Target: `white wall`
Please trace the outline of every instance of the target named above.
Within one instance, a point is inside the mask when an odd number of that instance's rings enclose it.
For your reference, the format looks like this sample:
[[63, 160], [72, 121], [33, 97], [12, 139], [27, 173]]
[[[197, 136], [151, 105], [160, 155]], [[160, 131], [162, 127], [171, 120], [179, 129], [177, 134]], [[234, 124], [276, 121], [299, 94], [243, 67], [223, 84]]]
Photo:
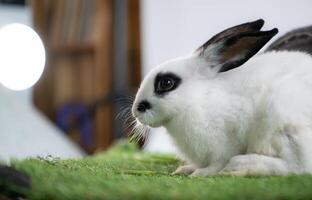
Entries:
[[17, 23], [15, 22], [22, 23], [27, 25], [31, 25], [31, 12], [29, 8], [27, 7], [20, 6], [16, 6], [0, 5], [0, 27], [9, 23]]
[[17, 98], [15, 94], [11, 93], [4, 87], [0, 86], [0, 162], [9, 162], [12, 158], [17, 159], [22, 159], [30, 157], [42, 156], [43, 157], [50, 155], [62, 158], [80, 158], [85, 154], [75, 145], [59, 130], [36, 109], [29, 103], [26, 103]]
[[[215, 34], [228, 27], [242, 23], [262, 18], [266, 21], [264, 29], [270, 29], [276, 27], [280, 30], [279, 36], [291, 29], [312, 24], [312, 0], [302, 0], [298, 1], [292, 0], [261, 0], [201, 0], [141, 0], [142, 8], [142, 23], [143, 73], [146, 74], [149, 70], [165, 60], [178, 56], [184, 55], [190, 52], [199, 46]], [[171, 149], [171, 145], [165, 142], [170, 140], [164, 134], [162, 129], [157, 131], [153, 131], [151, 139], [147, 145], [147, 150], [168, 151]]]

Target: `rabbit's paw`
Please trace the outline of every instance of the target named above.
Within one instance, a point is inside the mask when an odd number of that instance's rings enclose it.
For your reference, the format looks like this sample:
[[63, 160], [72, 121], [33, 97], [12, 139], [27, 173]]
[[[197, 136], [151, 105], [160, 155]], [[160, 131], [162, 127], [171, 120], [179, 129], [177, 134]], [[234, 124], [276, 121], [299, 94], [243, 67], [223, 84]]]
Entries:
[[239, 176], [243, 176], [250, 175], [250, 173], [256, 170], [256, 165], [262, 164], [257, 162], [256, 162], [248, 156], [242, 155], [238, 155], [240, 156], [236, 156], [230, 159], [229, 163], [226, 166], [226, 167], [219, 172], [219, 175], [226, 175]]
[[217, 175], [220, 170], [220, 167], [213, 166], [209, 166], [209, 167], [197, 169], [190, 175], [191, 177], [202, 176], [210, 176]]
[[177, 175], [184, 174], [188, 175], [192, 173], [196, 170], [196, 167], [193, 165], [183, 165], [185, 166], [181, 166], [176, 169], [175, 172], [172, 173], [172, 175]]

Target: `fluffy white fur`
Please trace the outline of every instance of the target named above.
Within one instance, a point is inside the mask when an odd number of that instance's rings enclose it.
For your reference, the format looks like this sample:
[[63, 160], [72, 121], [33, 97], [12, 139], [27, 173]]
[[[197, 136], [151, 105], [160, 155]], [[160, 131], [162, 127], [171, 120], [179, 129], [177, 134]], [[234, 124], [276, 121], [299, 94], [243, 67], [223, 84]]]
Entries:
[[[270, 52], [255, 56], [238, 68], [222, 73], [217, 73], [216, 69], [209, 67], [206, 60], [195, 54], [170, 61], [153, 69], [143, 81], [136, 97], [132, 110], [133, 114], [140, 123], [153, 127], [164, 126], [173, 138], [178, 148], [189, 163], [189, 165], [178, 168], [176, 173], [184, 173], [203, 176], [219, 174], [246, 175], [285, 175], [291, 173], [312, 173], [312, 57], [306, 54], [297, 52]], [[154, 94], [154, 78], [158, 72], [171, 72], [181, 77], [182, 83], [177, 89], [160, 98]], [[144, 113], [136, 112], [137, 103], [144, 99], [149, 101], [153, 108]]]

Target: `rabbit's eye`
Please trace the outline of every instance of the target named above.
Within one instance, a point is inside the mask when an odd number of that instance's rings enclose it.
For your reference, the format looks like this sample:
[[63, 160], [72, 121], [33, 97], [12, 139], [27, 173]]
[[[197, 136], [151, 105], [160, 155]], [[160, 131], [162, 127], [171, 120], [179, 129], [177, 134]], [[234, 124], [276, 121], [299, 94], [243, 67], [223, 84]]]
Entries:
[[172, 88], [174, 85], [174, 81], [173, 79], [169, 77], [167, 77], [163, 78], [163, 79], [159, 81], [158, 86], [158, 90], [168, 90], [172, 89]]
[[181, 81], [181, 79], [175, 75], [171, 73], [166, 73], [168, 74], [158, 74], [156, 77], [154, 86], [155, 88], [155, 93], [158, 95], [162, 95], [177, 88], [177, 87]]

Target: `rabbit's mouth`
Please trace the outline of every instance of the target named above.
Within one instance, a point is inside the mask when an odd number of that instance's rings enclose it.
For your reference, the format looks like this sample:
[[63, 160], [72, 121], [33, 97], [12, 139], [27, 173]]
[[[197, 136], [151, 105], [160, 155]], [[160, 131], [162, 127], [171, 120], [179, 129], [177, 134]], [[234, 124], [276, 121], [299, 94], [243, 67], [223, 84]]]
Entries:
[[154, 128], [163, 126], [168, 123], [171, 119], [172, 117], [171, 112], [169, 112], [157, 103], [150, 100], [141, 100], [135, 102], [132, 107], [132, 116], [143, 125], [149, 126]]
[[164, 117], [158, 118], [160, 117], [156, 117], [151, 113], [144, 113], [146, 114], [136, 116], [135, 118], [141, 123], [148, 126], [155, 128], [159, 127], [164, 126], [171, 121], [171, 117]]

